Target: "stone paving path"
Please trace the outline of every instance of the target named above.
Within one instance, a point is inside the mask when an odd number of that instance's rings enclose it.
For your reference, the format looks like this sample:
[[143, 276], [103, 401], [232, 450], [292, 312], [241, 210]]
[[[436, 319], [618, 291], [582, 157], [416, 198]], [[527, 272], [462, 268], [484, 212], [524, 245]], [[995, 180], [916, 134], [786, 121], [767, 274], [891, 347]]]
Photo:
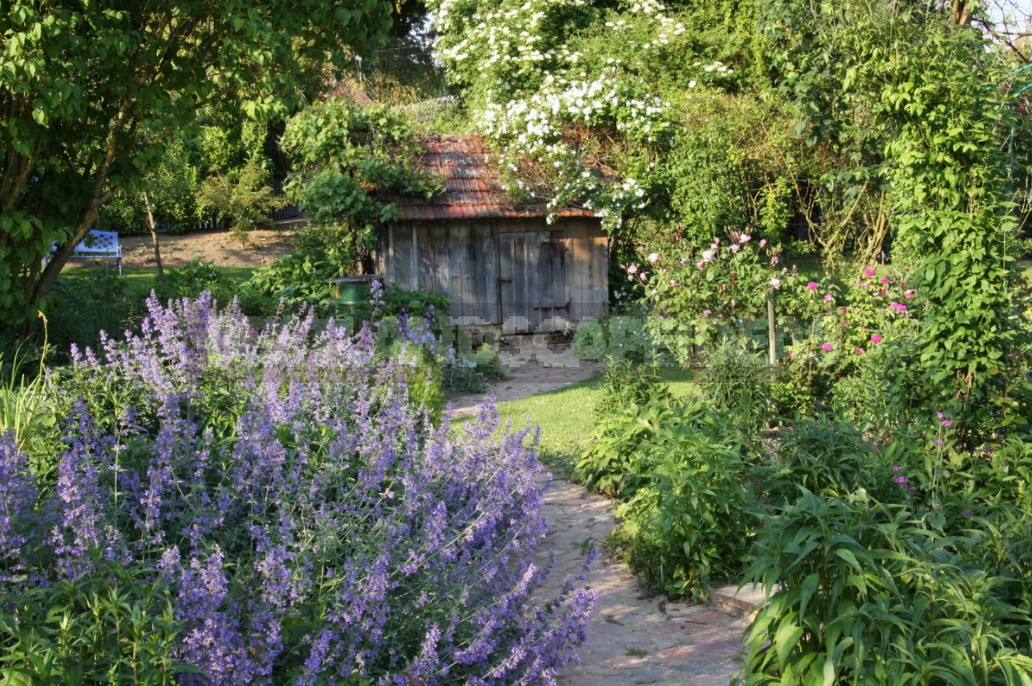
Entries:
[[[589, 587], [599, 590], [599, 606], [588, 628], [588, 639], [580, 648], [581, 664], [569, 666], [559, 680], [562, 686], [616, 686], [646, 684], [678, 686], [727, 686], [741, 668], [741, 640], [747, 621], [710, 606], [668, 602], [661, 598], [646, 598], [626, 565], [609, 557], [601, 547], [614, 526], [612, 501], [571, 482], [555, 479], [546, 493], [544, 507], [552, 531], [541, 552], [543, 565], [549, 552], [555, 555], [555, 565], [542, 594], [555, 596], [564, 577], [585, 575]], [[498, 401], [512, 400], [559, 388], [588, 378], [605, 368], [601, 365], [577, 361], [567, 353], [531, 349], [508, 367], [509, 379], [491, 385], [483, 394], [450, 399], [456, 414], [470, 413], [487, 395], [494, 395]], [[585, 552], [595, 546], [599, 553], [585, 572]]]
[[584, 571], [584, 549], [594, 544], [600, 548], [613, 527], [612, 502], [575, 484], [556, 479], [546, 493], [544, 511], [550, 522], [551, 534], [542, 549], [555, 553], [555, 566], [548, 583], [556, 588], [567, 574], [586, 575], [588, 586], [599, 591], [598, 610], [589, 625], [587, 641], [580, 648], [581, 663], [567, 668], [560, 681], [563, 686], [593, 686], [649, 684], [693, 686], [727, 686], [740, 669], [741, 641], [747, 621], [710, 606], [671, 602], [644, 596], [627, 567], [601, 551], [588, 570]]

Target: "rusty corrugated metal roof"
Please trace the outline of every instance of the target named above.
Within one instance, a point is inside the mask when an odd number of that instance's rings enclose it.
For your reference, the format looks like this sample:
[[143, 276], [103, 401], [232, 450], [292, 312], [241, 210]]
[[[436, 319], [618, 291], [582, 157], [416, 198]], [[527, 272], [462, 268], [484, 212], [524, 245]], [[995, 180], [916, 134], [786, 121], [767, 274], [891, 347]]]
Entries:
[[[415, 196], [401, 196], [390, 199], [398, 207], [400, 220], [419, 221], [470, 219], [527, 218], [545, 217], [549, 212], [543, 203], [526, 203], [515, 205], [513, 199], [505, 191], [498, 172], [491, 164], [491, 153], [482, 137], [471, 135], [434, 135], [420, 138], [425, 151], [419, 159], [420, 168], [444, 178], [445, 189], [429, 200]], [[564, 208], [552, 214], [561, 217], [593, 217], [593, 212], [580, 208]]]

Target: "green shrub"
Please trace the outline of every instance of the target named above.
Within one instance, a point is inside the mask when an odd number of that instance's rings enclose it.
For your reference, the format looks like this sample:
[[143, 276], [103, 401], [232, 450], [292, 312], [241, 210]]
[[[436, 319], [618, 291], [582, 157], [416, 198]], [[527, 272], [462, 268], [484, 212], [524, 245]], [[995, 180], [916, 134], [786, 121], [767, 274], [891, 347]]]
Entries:
[[597, 490], [626, 500], [617, 511], [620, 522], [611, 541], [625, 552], [629, 563], [646, 585], [675, 597], [705, 598], [712, 582], [736, 577], [757, 524], [751, 506], [754, 496], [743, 476], [748, 470], [745, 445], [739, 432], [722, 417], [708, 410], [701, 399], [675, 401], [662, 387], [643, 405], [631, 405], [602, 418], [596, 436], [575, 468], [574, 477]]
[[203, 292], [208, 290], [219, 303], [229, 303], [234, 296], [233, 282], [212, 264], [198, 257], [193, 259], [185, 266], [178, 268], [171, 268], [166, 271], [166, 279], [164, 283], [158, 283], [154, 290], [159, 301], [164, 302], [170, 299], [197, 298]]
[[173, 660], [180, 624], [175, 620], [168, 590], [161, 582], [155, 582], [149, 570], [135, 570], [112, 561], [104, 561], [95, 570], [75, 578], [37, 587], [8, 599], [0, 609], [0, 642], [6, 649], [0, 657], [0, 682], [11, 685], [28, 684], [175, 684], [175, 675], [188, 670]]
[[599, 420], [594, 437], [574, 469], [573, 478], [589, 487], [606, 495], [627, 497], [633, 494], [642, 478], [647, 476], [637, 463], [645, 458], [657, 445], [669, 439], [671, 428], [685, 422], [711, 419], [698, 404], [679, 404], [673, 401], [666, 387], [659, 387], [652, 401], [641, 405], [633, 405], [617, 409]]
[[771, 595], [758, 612], [747, 634], [746, 685], [785, 683], [941, 684], [1027, 684], [1032, 676], [1032, 662], [1028, 655], [1029, 609], [1008, 578], [963, 555], [969, 539], [946, 534], [936, 513], [917, 518], [907, 507], [883, 505], [861, 491], [847, 496], [824, 499], [810, 492], [770, 523], [759, 539], [747, 579], [762, 583]]
[[649, 588], [653, 588], [673, 597], [686, 597], [698, 600], [706, 599], [713, 582], [736, 580], [747, 557], [747, 553], [759, 523], [752, 510], [753, 495], [743, 479], [745, 467], [741, 448], [731, 440], [718, 437], [698, 426], [682, 425], [663, 450], [652, 450], [641, 462], [648, 475], [630, 500], [617, 509], [620, 524], [613, 534], [613, 542], [626, 550], [628, 562]]
[[[771, 505], [778, 507], [795, 501], [802, 489], [815, 493], [831, 495], [853, 492], [860, 484], [870, 486], [871, 479], [869, 475], [880, 461], [874, 446], [866, 441], [852, 425], [832, 419], [800, 419], [778, 434], [777, 449], [778, 459], [765, 479], [764, 490]], [[882, 480], [889, 484], [889, 476], [884, 476]]]
[[113, 337], [118, 337], [137, 320], [143, 311], [143, 302], [128, 291], [127, 281], [109, 268], [82, 268], [75, 270], [74, 274], [60, 276], [55, 284], [53, 290], [46, 300], [44, 310], [48, 314], [50, 340], [56, 350], [64, 352], [73, 344], [82, 349], [88, 347], [99, 349], [101, 341], [99, 333], [103, 331]]
[[633, 406], [642, 406], [658, 396], [669, 398], [669, 392], [654, 368], [639, 364], [628, 362], [620, 358], [612, 358], [606, 372], [603, 376], [599, 396], [595, 405], [595, 414], [601, 417], [624, 410]]
[[751, 432], [758, 432], [768, 427], [774, 411], [770, 369], [753, 353], [740, 343], [725, 338], [711, 353], [699, 376], [704, 396], [709, 400], [715, 410], [725, 414], [744, 429]]
[[651, 358], [656, 353], [643, 330], [643, 319], [639, 316], [615, 314], [584, 322], [580, 325], [575, 333], [572, 344], [574, 353], [579, 359], [596, 360], [608, 359], [640, 364]]
[[484, 391], [489, 381], [505, 379], [505, 373], [502, 368], [497, 346], [483, 345], [470, 353], [460, 353], [452, 359], [446, 361], [443, 366], [443, 386], [446, 391], [461, 393], [476, 393]]

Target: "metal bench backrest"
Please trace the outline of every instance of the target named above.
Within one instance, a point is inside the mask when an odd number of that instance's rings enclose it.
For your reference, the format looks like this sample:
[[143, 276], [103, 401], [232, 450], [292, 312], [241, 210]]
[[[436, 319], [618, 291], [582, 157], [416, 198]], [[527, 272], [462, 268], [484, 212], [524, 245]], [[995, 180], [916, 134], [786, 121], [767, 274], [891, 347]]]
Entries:
[[87, 235], [74, 249], [73, 256], [88, 256], [121, 258], [121, 247], [118, 238], [118, 233], [113, 231], [106, 231], [92, 230]]

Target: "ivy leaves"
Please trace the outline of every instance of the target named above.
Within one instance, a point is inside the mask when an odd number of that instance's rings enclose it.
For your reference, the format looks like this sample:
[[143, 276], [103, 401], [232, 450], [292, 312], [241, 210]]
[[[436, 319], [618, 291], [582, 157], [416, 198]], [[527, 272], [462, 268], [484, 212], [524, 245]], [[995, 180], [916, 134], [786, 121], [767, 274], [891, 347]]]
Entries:
[[295, 158], [295, 171], [286, 188], [288, 195], [308, 213], [318, 225], [344, 227], [350, 236], [349, 241], [358, 248], [371, 247], [374, 225], [397, 218], [396, 207], [381, 198], [391, 193], [423, 195], [428, 198], [441, 187], [439, 180], [417, 169], [416, 164], [421, 148], [403, 116], [383, 106], [361, 108], [340, 98], [311, 105], [288, 123], [283, 139], [284, 149]]

